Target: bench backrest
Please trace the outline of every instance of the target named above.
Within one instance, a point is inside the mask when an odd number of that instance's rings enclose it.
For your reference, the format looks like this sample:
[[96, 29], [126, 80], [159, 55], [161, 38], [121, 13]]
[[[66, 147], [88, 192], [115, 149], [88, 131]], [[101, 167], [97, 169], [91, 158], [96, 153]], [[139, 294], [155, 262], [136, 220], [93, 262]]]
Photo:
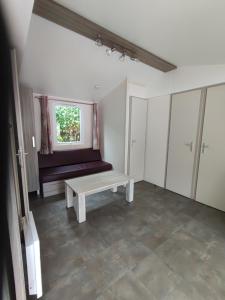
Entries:
[[97, 161], [101, 161], [101, 155], [99, 150], [94, 150], [91, 148], [87, 148], [89, 149], [68, 150], [64, 151], [56, 151], [52, 154], [48, 154], [46, 155], [38, 153], [39, 168], [46, 168], [60, 166], [69, 165], [87, 162]]

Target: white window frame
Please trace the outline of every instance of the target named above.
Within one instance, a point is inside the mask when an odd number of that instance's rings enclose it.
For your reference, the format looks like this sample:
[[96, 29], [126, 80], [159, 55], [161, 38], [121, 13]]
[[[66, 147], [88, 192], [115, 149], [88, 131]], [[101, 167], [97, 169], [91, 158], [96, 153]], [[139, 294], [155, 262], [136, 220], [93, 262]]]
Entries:
[[[74, 149], [82, 147], [83, 144], [84, 146], [84, 131], [83, 114], [81, 106], [77, 103], [75, 103], [68, 101], [69, 102], [61, 101], [51, 101], [50, 110], [50, 116], [52, 136], [52, 140], [53, 150], [59, 150]], [[55, 107], [58, 106], [71, 106], [78, 107], [80, 110], [80, 141], [69, 142], [61, 143], [57, 141], [57, 124], [56, 120]]]

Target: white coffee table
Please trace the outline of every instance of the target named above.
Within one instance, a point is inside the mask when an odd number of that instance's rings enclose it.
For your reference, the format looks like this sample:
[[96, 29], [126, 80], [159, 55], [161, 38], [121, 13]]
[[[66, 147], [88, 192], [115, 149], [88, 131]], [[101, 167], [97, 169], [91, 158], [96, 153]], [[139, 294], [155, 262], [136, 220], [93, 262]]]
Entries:
[[[65, 180], [65, 184], [66, 198], [67, 208], [74, 207], [77, 217], [78, 222], [81, 223], [86, 221], [86, 209], [85, 196], [93, 194], [103, 191], [111, 189], [112, 192], [116, 192], [118, 186], [126, 185], [126, 202], [133, 202], [134, 179], [124, 174], [120, 173], [116, 171], [106, 171], [108, 172], [103, 172], [91, 175], [76, 178], [67, 180]], [[76, 196], [74, 198], [73, 194], [75, 192]]]

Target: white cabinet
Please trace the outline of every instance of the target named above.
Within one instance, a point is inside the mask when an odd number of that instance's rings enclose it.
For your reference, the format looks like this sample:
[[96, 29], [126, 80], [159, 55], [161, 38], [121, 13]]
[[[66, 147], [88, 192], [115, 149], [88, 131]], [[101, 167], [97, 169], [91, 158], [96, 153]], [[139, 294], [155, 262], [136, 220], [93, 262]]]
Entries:
[[204, 124], [203, 129], [201, 145], [201, 150], [197, 189], [196, 200], [200, 202], [218, 209], [225, 211], [225, 85], [221, 85], [208, 88], [207, 93], [205, 108]]
[[161, 187], [165, 187], [165, 179], [166, 161], [167, 155], [168, 133], [169, 122], [170, 106], [170, 95], [162, 95], [164, 96], [155, 97], [148, 100], [148, 112], [146, 148], [145, 171], [145, 180], [149, 182], [157, 185]]
[[167, 189], [175, 192], [190, 198], [194, 198], [193, 187], [193, 178], [195, 167], [195, 161], [199, 122], [199, 116], [201, 96], [201, 90], [196, 90], [172, 95], [170, 130], [169, 137], [168, 160], [167, 168], [166, 187]]

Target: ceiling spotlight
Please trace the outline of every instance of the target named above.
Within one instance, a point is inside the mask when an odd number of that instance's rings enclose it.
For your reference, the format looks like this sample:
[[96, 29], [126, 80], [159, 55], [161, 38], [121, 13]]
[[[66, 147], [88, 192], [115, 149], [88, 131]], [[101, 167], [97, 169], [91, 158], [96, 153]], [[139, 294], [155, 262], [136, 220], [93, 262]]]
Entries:
[[119, 58], [120, 61], [122, 62], [126, 61], [125, 60], [126, 55], [125, 50]]
[[109, 57], [114, 51], [115, 53], [116, 49], [115, 47], [110, 47], [112, 48], [108, 48], [106, 49], [106, 53]]
[[95, 41], [96, 45], [100, 47], [103, 46], [103, 42], [101, 37], [98, 33], [96, 40]]
[[131, 61], [138, 62], [139, 61], [138, 58], [134, 57], [130, 57]]

